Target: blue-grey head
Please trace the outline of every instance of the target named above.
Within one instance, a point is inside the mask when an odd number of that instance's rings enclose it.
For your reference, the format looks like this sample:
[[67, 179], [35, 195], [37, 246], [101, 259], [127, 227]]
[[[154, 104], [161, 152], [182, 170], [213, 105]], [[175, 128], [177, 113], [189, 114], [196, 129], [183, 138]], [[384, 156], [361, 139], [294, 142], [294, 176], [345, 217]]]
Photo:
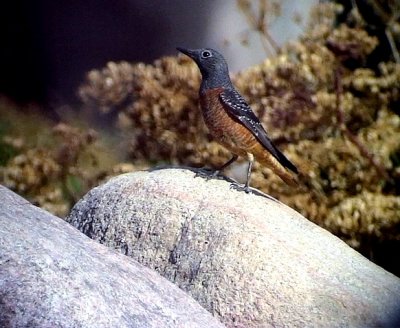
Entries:
[[229, 72], [227, 64], [223, 56], [217, 51], [213, 49], [208, 48], [194, 49], [186, 49], [177, 47], [177, 50], [184, 54], [188, 56], [195, 61], [199, 68], [203, 78], [201, 89], [209, 89], [221, 87], [226, 87], [224, 88], [233, 87], [229, 76]]

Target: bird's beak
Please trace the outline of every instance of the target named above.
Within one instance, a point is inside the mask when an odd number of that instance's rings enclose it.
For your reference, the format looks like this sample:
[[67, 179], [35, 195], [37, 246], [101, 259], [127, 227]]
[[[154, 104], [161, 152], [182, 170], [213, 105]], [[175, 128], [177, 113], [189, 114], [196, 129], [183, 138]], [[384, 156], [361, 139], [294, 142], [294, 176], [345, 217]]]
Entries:
[[179, 47], [175, 48], [180, 52], [188, 56], [193, 59], [195, 58], [197, 54], [195, 50], [181, 48]]

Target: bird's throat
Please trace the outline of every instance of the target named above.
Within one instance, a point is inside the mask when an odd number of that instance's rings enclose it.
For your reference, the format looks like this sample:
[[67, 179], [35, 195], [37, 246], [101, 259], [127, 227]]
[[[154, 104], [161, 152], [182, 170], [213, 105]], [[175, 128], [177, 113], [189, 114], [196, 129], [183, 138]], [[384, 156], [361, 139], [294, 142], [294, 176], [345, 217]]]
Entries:
[[227, 72], [223, 74], [219, 73], [216, 71], [212, 72], [202, 73], [201, 91], [224, 87], [222, 88], [228, 88], [233, 87], [232, 83], [229, 76], [229, 73]]

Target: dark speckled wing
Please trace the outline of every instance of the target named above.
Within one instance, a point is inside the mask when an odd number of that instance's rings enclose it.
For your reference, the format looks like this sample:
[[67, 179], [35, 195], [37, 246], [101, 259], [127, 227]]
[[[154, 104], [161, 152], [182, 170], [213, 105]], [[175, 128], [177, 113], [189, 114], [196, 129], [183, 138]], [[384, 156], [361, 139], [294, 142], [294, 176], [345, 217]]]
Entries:
[[273, 145], [261, 123], [243, 97], [234, 89], [225, 89], [220, 95], [220, 99], [225, 109], [233, 117], [246, 127], [259, 141], [264, 147], [268, 151], [285, 167], [298, 174], [298, 169]]

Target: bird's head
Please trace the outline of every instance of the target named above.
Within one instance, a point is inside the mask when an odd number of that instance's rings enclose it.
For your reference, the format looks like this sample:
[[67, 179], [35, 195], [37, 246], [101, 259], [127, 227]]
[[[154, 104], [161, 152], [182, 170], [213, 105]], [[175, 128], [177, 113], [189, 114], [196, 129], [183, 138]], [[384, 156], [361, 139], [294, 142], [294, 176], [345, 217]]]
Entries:
[[193, 49], [186, 49], [178, 47], [177, 50], [184, 54], [188, 56], [195, 61], [199, 68], [203, 78], [203, 82], [210, 85], [208, 87], [217, 86], [224, 86], [227, 84], [231, 84], [229, 76], [228, 66], [224, 58], [220, 53], [215, 50], [209, 48]]

